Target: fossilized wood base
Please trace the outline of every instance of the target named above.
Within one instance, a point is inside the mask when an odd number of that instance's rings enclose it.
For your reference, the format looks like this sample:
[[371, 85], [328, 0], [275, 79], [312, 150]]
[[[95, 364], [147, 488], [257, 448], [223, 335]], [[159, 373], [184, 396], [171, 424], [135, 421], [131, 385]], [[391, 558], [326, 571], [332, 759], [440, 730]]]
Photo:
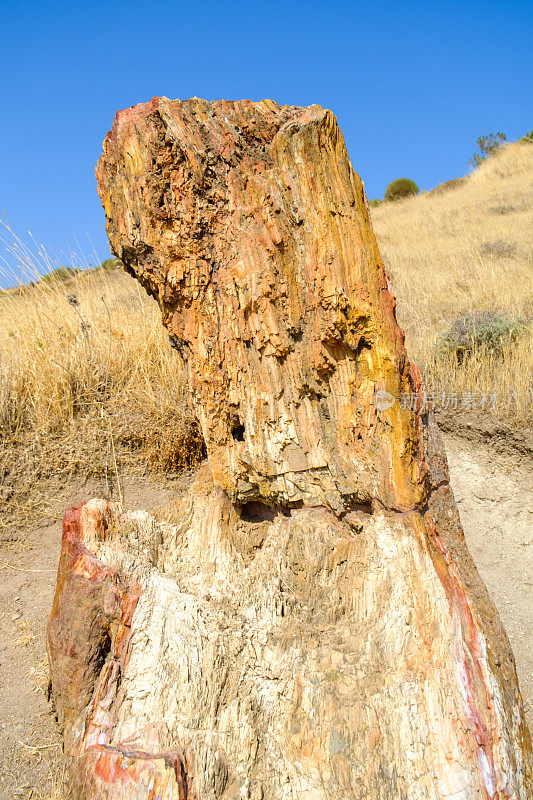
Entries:
[[[497, 619], [467, 554], [462, 553], [460, 573], [453, 554], [464, 546], [447, 487], [437, 491], [431, 513], [395, 513], [382, 508], [356, 507], [340, 519], [320, 506], [280, 511], [253, 502], [239, 509], [213, 483], [209, 469], [201, 469], [189, 493], [173, 507], [153, 517], [143, 512], [120, 513], [105, 501], [92, 501], [67, 512], [56, 597], [48, 632], [53, 692], [71, 763], [74, 797], [145, 800], [159, 798], [345, 800], [422, 800], [502, 798], [526, 799], [525, 730], [512, 659]], [[438, 535], [432, 519], [440, 514]]]

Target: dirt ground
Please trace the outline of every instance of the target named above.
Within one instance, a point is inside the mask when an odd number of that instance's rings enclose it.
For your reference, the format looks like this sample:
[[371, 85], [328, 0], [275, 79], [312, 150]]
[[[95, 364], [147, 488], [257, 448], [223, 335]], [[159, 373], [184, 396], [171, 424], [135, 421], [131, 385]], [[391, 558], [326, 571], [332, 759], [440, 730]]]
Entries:
[[[50, 523], [38, 528], [14, 530], [0, 529], [0, 771], [0, 800], [63, 800], [58, 777], [61, 773], [61, 752], [59, 736], [46, 696], [47, 674], [44, 640], [46, 620], [51, 606], [61, 535], [60, 519], [66, 506], [102, 494], [105, 488], [93, 482], [71, 488], [70, 492], [50, 500]], [[532, 644], [533, 600], [533, 565], [531, 457], [513, 447], [497, 448], [479, 438], [446, 434], [445, 438], [453, 487], [470, 550], [501, 615], [515, 653], [521, 688], [531, 730], [533, 721], [533, 649]], [[177, 491], [176, 481], [141, 477], [123, 479], [125, 507], [149, 509], [170, 502]]]

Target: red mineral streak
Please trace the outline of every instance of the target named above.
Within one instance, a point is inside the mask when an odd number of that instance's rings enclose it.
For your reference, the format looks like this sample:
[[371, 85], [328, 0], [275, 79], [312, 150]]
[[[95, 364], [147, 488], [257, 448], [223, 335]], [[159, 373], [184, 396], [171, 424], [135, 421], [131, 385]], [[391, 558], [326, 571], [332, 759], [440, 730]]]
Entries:
[[[179, 755], [166, 753], [150, 755], [132, 747], [110, 746], [114, 725], [108, 712], [119, 689], [121, 677], [127, 665], [132, 619], [141, 591], [140, 584], [130, 580], [128, 590], [123, 586], [117, 572], [104, 565], [85, 545], [89, 532], [99, 531], [104, 532], [107, 526], [106, 516], [110, 516], [110, 507], [101, 509], [82, 504], [66, 509], [63, 526], [62, 551], [58, 576], [58, 587], [51, 619], [65, 613], [65, 601], [70, 595], [68, 586], [74, 578], [79, 596], [80, 591], [88, 597], [108, 585], [106, 604], [118, 619], [111, 633], [110, 653], [96, 682], [84, 731], [78, 747], [78, 755], [89, 759], [87, 769], [106, 784], [144, 783], [147, 788], [146, 800], [160, 800], [177, 798], [184, 800], [187, 796], [183, 765]], [[75, 664], [83, 652], [83, 640], [77, 644], [67, 639], [69, 661]]]
[[[112, 640], [111, 653], [97, 681], [84, 731], [78, 751], [80, 756], [87, 755], [97, 778], [107, 784], [143, 784], [147, 791], [146, 800], [171, 800], [175, 797], [185, 800], [187, 796], [183, 773], [183, 766], [179, 755], [166, 753], [151, 755], [126, 745], [109, 746], [114, 728], [109, 711], [119, 689], [121, 676], [126, 667], [133, 614], [141, 592], [140, 586], [134, 582], [127, 591], [121, 586], [118, 574], [104, 565], [81, 544], [86, 538], [85, 524], [98, 528], [104, 525], [104, 517], [100, 512], [93, 509], [87, 514], [88, 509], [81, 504], [67, 511], [64, 529], [64, 543], [73, 557], [71, 573], [90, 582], [101, 582], [107, 578], [112, 579], [115, 599], [120, 609], [120, 617]], [[94, 517], [100, 514], [100, 519]]]
[[[147, 793], [143, 796], [146, 800], [173, 799], [185, 800], [187, 795], [184, 789], [181, 760], [178, 755], [152, 756], [145, 754], [138, 754], [134, 755], [122, 752], [119, 748], [95, 748], [97, 752], [94, 767], [94, 773], [104, 784], [119, 784], [126, 785], [130, 783], [138, 785], [142, 783]], [[173, 789], [179, 790], [177, 796]]]
[[[463, 691], [477, 746], [479, 767], [488, 800], [512, 796], [512, 791], [508, 786], [507, 776], [501, 767], [497, 745], [501, 741], [500, 718], [495, 705], [487, 671], [485, 645], [481, 627], [462, 583], [453, 564], [450, 555], [440, 537], [430, 515], [426, 513], [425, 518], [429, 534], [442, 559], [434, 558], [435, 569], [446, 594], [452, 615], [458, 612], [461, 622], [461, 630], [456, 632], [456, 649]], [[476, 694], [475, 687], [481, 685], [485, 688], [484, 704], [490, 715], [490, 731], [485, 724]]]

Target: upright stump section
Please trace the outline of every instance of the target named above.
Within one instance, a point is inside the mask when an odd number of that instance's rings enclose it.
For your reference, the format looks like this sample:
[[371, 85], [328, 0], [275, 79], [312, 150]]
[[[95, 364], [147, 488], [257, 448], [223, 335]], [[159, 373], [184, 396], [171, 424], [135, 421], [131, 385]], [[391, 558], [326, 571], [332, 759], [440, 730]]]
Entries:
[[55, 599], [48, 630], [53, 695], [69, 758], [73, 797], [88, 800], [333, 800], [526, 800], [531, 779], [531, 752], [512, 655], [496, 611], [467, 550], [449, 483], [445, 454], [432, 419], [420, 411], [420, 377], [409, 360], [371, 225], [362, 184], [351, 165], [334, 115], [318, 107], [283, 107], [273, 103], [156, 99], [117, 114], [96, 171], [112, 250], [159, 304], [172, 344], [180, 351], [209, 457], [184, 497], [155, 516], [96, 500], [67, 511]]

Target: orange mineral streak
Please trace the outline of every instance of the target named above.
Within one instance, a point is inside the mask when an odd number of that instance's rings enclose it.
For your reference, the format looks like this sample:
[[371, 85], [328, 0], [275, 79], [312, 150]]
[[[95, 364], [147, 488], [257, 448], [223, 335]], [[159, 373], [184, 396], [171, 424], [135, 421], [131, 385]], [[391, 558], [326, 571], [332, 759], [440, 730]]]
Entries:
[[163, 757], [125, 754], [117, 750], [101, 748], [96, 754], [94, 764], [94, 775], [105, 784], [111, 784], [126, 785], [130, 783], [143, 786], [143, 800], [185, 800], [186, 795], [183, 790], [183, 782], [181, 778], [181, 762], [177, 756], [170, 760]]
[[73, 569], [73, 573], [88, 580], [102, 579], [113, 576], [113, 572], [105, 567], [91, 554], [85, 550], [80, 553], [74, 564]]

